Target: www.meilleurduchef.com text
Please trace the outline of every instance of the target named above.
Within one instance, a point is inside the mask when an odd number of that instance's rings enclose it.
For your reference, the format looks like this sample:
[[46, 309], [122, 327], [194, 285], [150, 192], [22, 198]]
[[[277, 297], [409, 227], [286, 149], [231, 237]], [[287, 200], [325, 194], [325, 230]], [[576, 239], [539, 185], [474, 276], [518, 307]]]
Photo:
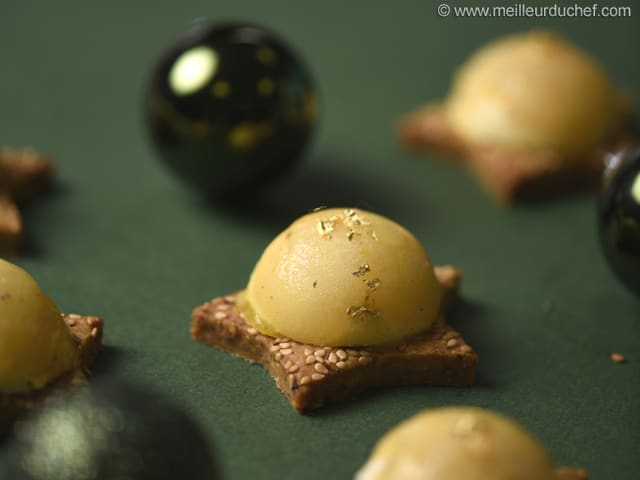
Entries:
[[439, 4], [436, 10], [439, 17], [493, 17], [516, 18], [557, 17], [581, 18], [610, 17], [632, 17], [631, 6], [613, 5], [601, 5], [597, 3], [589, 5], [582, 5], [575, 3], [571, 5], [560, 5], [556, 4], [543, 6], [532, 6], [525, 3], [517, 3], [507, 6], [501, 6], [457, 5], [452, 2]]

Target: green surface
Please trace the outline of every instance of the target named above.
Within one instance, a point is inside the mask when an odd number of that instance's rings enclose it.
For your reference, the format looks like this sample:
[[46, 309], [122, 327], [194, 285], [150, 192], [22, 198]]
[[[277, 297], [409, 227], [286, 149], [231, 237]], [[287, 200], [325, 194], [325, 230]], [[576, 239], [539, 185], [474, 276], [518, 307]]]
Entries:
[[[559, 463], [585, 466], [595, 479], [634, 479], [640, 470], [640, 301], [622, 288], [605, 266], [595, 235], [595, 197], [587, 193], [547, 204], [504, 209], [495, 204], [460, 170], [414, 158], [400, 150], [391, 129], [399, 114], [445, 94], [452, 71], [475, 47], [499, 34], [542, 25], [556, 29], [599, 56], [617, 83], [640, 99], [640, 4], [630, 2], [632, 19], [533, 19], [439, 18], [435, 13], [436, 2], [261, 2], [257, 1], [109, 2], [4, 2], [0, 7], [0, 132], [3, 145], [32, 145], [56, 156], [58, 190], [26, 211], [28, 251], [16, 261], [31, 272], [64, 311], [101, 315], [105, 319], [107, 348], [96, 367], [96, 377], [112, 376], [148, 382], [184, 404], [209, 434], [227, 480], [351, 478], [379, 436], [399, 421], [426, 407], [455, 404], [479, 405], [512, 415], [539, 437]], [[481, 355], [476, 388], [393, 388], [366, 394], [351, 402], [304, 417], [294, 412], [264, 370], [193, 342], [189, 335], [189, 311], [201, 301], [244, 287], [254, 263], [271, 238], [295, 217], [318, 205], [353, 205], [384, 213], [408, 227], [426, 246], [436, 264], [452, 263], [464, 269], [464, 306], [452, 320]], [[162, 49], [196, 17], [249, 19], [269, 25], [289, 39], [308, 60], [322, 94], [322, 122], [304, 165], [247, 214], [225, 212], [207, 205], [169, 174], [151, 152], [142, 122], [141, 101], [150, 67]], [[623, 352], [629, 362], [620, 366], [608, 358], [611, 352]]]

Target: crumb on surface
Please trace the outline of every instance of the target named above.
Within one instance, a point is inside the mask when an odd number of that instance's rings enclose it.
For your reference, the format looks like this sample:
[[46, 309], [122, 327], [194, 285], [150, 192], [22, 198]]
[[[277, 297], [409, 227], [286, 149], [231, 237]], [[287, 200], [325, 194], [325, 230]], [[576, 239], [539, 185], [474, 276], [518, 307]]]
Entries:
[[620, 353], [611, 353], [610, 357], [613, 362], [618, 363], [625, 363], [626, 361], [626, 359], [624, 355]]

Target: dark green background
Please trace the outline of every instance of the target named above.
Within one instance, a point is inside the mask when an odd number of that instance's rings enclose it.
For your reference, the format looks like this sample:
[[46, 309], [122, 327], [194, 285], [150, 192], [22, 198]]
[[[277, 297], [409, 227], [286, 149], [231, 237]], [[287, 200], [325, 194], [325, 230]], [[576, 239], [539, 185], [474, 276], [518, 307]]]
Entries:
[[[542, 26], [558, 30], [599, 57], [618, 84], [640, 98], [640, 4], [627, 1], [614, 3], [633, 7], [632, 19], [486, 19], [438, 18], [435, 1], [331, 1], [29, 2], [4, 0], [0, 6], [0, 142], [15, 146], [31, 145], [56, 156], [58, 190], [26, 211], [27, 251], [16, 261], [30, 271], [64, 311], [101, 315], [105, 319], [107, 348], [96, 367], [96, 377], [112, 376], [146, 382], [182, 403], [208, 433], [227, 479], [348, 479], [364, 461], [377, 438], [393, 425], [426, 407], [456, 404], [482, 405], [516, 417], [545, 444], [558, 463], [588, 467], [594, 479], [633, 479], [640, 470], [640, 301], [622, 288], [605, 266], [595, 235], [595, 194], [583, 194], [540, 205], [503, 208], [486, 196], [465, 172], [404, 153], [393, 136], [393, 123], [402, 113], [445, 94], [454, 68], [476, 47], [499, 34]], [[370, 392], [349, 403], [308, 416], [298, 416], [262, 369], [193, 342], [189, 335], [190, 309], [208, 299], [243, 287], [254, 264], [271, 238], [292, 220], [317, 205], [356, 206], [384, 213], [408, 227], [426, 246], [435, 264], [452, 263], [464, 269], [464, 306], [453, 320], [480, 355], [477, 386], [470, 389], [415, 387]], [[309, 62], [321, 93], [322, 121], [303, 165], [250, 212], [235, 213], [211, 207], [179, 183], [158, 161], [148, 143], [140, 109], [149, 71], [160, 52], [196, 17], [256, 20], [283, 34]], [[608, 359], [611, 352], [623, 352], [629, 362], [620, 366]], [[547, 302], [554, 304], [550, 313], [542, 307]]]

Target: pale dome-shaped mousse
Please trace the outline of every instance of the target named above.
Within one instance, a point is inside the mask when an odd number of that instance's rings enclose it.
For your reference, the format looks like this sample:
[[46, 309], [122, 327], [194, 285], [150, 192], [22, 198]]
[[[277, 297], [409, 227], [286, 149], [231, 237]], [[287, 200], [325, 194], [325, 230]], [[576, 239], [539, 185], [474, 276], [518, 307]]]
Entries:
[[586, 153], [604, 140], [619, 126], [621, 118], [620, 101], [607, 75], [601, 66], [585, 52], [554, 34], [542, 30], [514, 35], [494, 41], [475, 53], [457, 72], [446, 105], [447, 116], [456, 133], [471, 144], [530, 149], [551, 150], [570, 157]]
[[355, 480], [540, 480], [555, 480], [554, 465], [541, 445], [524, 429], [506, 417], [476, 407], [447, 407], [423, 412], [398, 425], [379, 440], [367, 462], [355, 476]]
[[79, 352], [56, 306], [42, 291], [34, 279], [21, 268], [0, 258], [0, 393], [22, 393], [41, 388], [53, 380], [74, 369], [79, 365]]
[[428, 328], [438, 316], [440, 303], [440, 288], [427, 253], [413, 235], [404, 228], [385, 217], [361, 210], [345, 209], [327, 209], [311, 213], [296, 220], [267, 247], [252, 273], [243, 302], [248, 322], [264, 333], [288, 337], [297, 341], [316, 345], [337, 346], [371, 345], [393, 342]]

